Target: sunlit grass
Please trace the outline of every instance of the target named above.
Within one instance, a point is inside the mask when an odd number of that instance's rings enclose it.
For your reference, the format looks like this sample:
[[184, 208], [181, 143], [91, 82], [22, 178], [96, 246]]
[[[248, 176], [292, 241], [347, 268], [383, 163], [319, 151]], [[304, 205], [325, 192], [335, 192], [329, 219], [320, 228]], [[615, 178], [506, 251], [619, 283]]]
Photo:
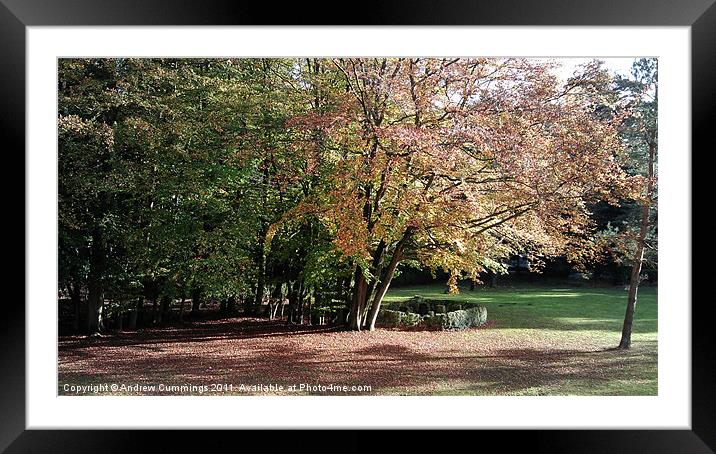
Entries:
[[[480, 288], [473, 291], [462, 289], [460, 294], [454, 295], [445, 294], [443, 285], [432, 285], [397, 288], [391, 288], [386, 297], [386, 302], [395, 302], [417, 295], [427, 298], [446, 299], [484, 305], [488, 310], [488, 318], [496, 329], [524, 328], [537, 329], [588, 330], [607, 333], [612, 332], [620, 332], [627, 300], [627, 292], [620, 288], [532, 288], [528, 287], [506, 288]], [[640, 289], [634, 325], [634, 335], [652, 335], [656, 340], [657, 324], [657, 290], [654, 286]]]
[[[597, 366], [593, 374], [575, 373], [573, 378], [507, 392], [519, 395], [658, 395], [657, 364], [657, 288], [644, 286], [639, 292], [632, 337], [633, 347], [629, 353], [611, 349], [619, 344], [628, 291], [621, 288], [556, 288], [533, 287], [479, 288], [473, 291], [461, 287], [461, 294], [453, 295], [445, 294], [443, 285], [396, 288], [391, 289], [386, 297], [386, 302], [395, 302], [418, 295], [428, 298], [453, 300], [487, 306], [489, 330], [495, 330], [511, 337], [532, 339], [536, 345], [550, 345], [558, 349], [581, 344], [598, 346], [601, 350], [590, 353], [589, 360]], [[458, 383], [438, 390], [432, 390], [432, 394], [456, 395], [474, 394], [474, 388], [461, 389]], [[579, 367], [581, 356], [574, 360], [559, 360], [559, 368]], [[484, 394], [503, 394], [499, 386], [484, 388]], [[545, 364], [533, 364], [541, 371]]]

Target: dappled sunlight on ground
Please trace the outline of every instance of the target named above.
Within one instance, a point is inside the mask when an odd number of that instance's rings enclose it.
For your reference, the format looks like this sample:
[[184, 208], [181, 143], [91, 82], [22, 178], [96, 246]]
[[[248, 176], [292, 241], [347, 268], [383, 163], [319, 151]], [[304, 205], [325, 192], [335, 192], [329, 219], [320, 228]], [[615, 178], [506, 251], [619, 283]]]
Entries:
[[[366, 385], [371, 387], [369, 394], [535, 394], [656, 394], [656, 341], [637, 336], [634, 348], [629, 352], [609, 350], [618, 340], [618, 332], [605, 337], [601, 332], [583, 331], [480, 328], [459, 331], [401, 331], [380, 329], [374, 332], [347, 332], [325, 327], [291, 326], [282, 322], [251, 318], [232, 318], [219, 321], [199, 321], [181, 328], [151, 329], [90, 339], [79, 337], [61, 338], [59, 344], [59, 394], [73, 394], [62, 389], [65, 384], [136, 383], [149, 384], [195, 384], [224, 383], [234, 385], [229, 394], [247, 394], [237, 389], [241, 385], [269, 384]], [[263, 394], [295, 394], [300, 392], [272, 392]], [[345, 394], [341, 392], [319, 392], [314, 394]], [[142, 394], [165, 394], [157, 391]]]

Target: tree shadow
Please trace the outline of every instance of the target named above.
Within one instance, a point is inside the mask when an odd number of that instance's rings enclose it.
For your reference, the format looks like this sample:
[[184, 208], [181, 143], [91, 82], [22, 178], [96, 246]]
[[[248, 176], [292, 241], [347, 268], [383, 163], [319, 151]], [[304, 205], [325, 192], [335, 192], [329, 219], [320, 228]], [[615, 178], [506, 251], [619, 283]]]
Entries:
[[[656, 342], [640, 343], [640, 347], [629, 351], [608, 349], [560, 349], [523, 346], [478, 349], [457, 343], [455, 333], [425, 333], [382, 331], [366, 333], [338, 332], [335, 328], [287, 326], [281, 323], [247, 319], [183, 329], [173, 334], [160, 330], [94, 339], [74, 339], [60, 344], [59, 376], [60, 388], [66, 383], [135, 383], [144, 384], [229, 383], [236, 386], [273, 383], [288, 386], [304, 383], [316, 385], [332, 384], [371, 386], [370, 394], [472, 394], [476, 395], [509, 394], [571, 394], [615, 394], [623, 392], [623, 382], [638, 380], [656, 383]], [[433, 342], [428, 347], [420, 342]]]
[[[239, 317], [220, 320], [193, 322], [177, 327], [161, 327], [145, 328], [134, 331], [115, 332], [98, 337], [78, 336], [59, 336], [60, 349], [67, 351], [77, 348], [116, 346], [135, 346], [178, 343], [210, 342], [220, 340], [243, 339], [267, 337], [281, 337], [289, 335], [300, 335], [341, 331], [340, 327], [325, 325], [318, 326], [289, 324], [284, 321], [272, 321], [264, 319], [243, 318]], [[148, 350], [153, 347], [145, 346]]]

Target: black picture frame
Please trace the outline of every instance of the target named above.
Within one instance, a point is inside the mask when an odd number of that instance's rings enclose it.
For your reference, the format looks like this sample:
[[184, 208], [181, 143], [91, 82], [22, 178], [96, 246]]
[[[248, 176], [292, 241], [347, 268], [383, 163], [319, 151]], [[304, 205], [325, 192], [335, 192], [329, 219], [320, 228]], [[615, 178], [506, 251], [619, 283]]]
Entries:
[[[4, 130], [2, 145], [5, 158], [12, 157], [18, 160], [13, 172], [24, 169], [25, 143], [25, 34], [27, 26], [212, 25], [459, 25], [610, 26], [691, 26], [692, 92], [692, 141], [694, 151], [699, 143], [710, 144], [716, 86], [714, 59], [716, 55], [716, 7], [713, 0], [622, 0], [618, 3], [583, 0], [506, 0], [472, 1], [468, 0], [391, 2], [361, 2], [350, 8], [338, 5], [311, 5], [298, 1], [278, 5], [268, 2], [242, 2], [227, 0], [173, 2], [169, 0], [78, 0], [70, 1], [34, 0], [0, 0], [0, 123]], [[535, 451], [580, 453], [584, 452], [711, 453], [716, 449], [716, 385], [714, 345], [708, 299], [694, 299], [692, 306], [692, 430], [612, 430], [482, 431], [478, 434], [462, 433], [458, 440], [478, 443], [484, 449], [491, 445], [513, 448], [519, 446]], [[31, 452], [141, 452], [157, 439], [165, 450], [199, 440], [205, 452], [239, 446], [249, 434], [223, 430], [206, 436], [187, 431], [109, 431], [87, 430], [57, 431], [25, 430], [25, 308], [7, 295], [0, 317], [0, 449], [10, 453]], [[319, 437], [312, 437], [308, 449], [319, 449], [323, 446], [335, 451], [371, 449], [367, 443], [373, 435], [360, 432], [333, 431]], [[443, 439], [423, 433], [384, 437], [400, 441], [401, 451], [429, 447], [431, 440]], [[257, 434], [256, 441], [269, 443], [271, 453], [289, 446], [302, 447], [297, 434], [281, 435]], [[17, 183], [5, 178], [6, 194], [17, 193]], [[15, 215], [14, 228], [23, 227], [23, 237], [28, 226]]]

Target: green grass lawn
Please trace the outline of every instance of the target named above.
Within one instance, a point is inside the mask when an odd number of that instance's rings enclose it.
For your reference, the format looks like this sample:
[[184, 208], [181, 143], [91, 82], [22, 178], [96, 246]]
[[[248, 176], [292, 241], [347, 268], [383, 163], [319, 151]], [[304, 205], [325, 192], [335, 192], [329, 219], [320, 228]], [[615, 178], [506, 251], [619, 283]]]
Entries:
[[[582, 330], [609, 336], [621, 331], [627, 296], [627, 290], [612, 288], [542, 288], [538, 287], [482, 288], [470, 291], [463, 288], [458, 296], [445, 294], [443, 285], [392, 288], [385, 297], [386, 302], [395, 302], [417, 295], [427, 298], [446, 299], [483, 305], [488, 308], [488, 319], [495, 323], [495, 328], [502, 329]], [[645, 287], [639, 290], [634, 326], [635, 339], [656, 341], [657, 329], [657, 289], [653, 287]]]
[[[478, 288], [474, 292], [462, 287], [459, 295], [444, 294], [444, 285], [394, 288], [386, 296], [387, 303], [400, 301], [418, 295], [428, 298], [453, 300], [487, 306], [489, 327], [478, 331], [499, 333], [501, 338], [513, 339], [520, 351], [528, 350], [538, 355], [543, 350], [573, 352], [549, 363], [549, 367], [574, 368], [574, 374], [565, 374], [553, 383], [546, 380], [535, 386], [530, 386], [509, 394], [534, 395], [550, 394], [589, 395], [657, 395], [657, 289], [653, 287], [640, 288], [632, 336], [632, 349], [627, 352], [612, 349], [619, 343], [628, 292], [622, 288], [554, 287], [521, 286], [497, 288]], [[536, 361], [532, 366], [543, 371], [548, 361]], [[460, 394], [458, 389], [446, 389], [445, 394]]]

